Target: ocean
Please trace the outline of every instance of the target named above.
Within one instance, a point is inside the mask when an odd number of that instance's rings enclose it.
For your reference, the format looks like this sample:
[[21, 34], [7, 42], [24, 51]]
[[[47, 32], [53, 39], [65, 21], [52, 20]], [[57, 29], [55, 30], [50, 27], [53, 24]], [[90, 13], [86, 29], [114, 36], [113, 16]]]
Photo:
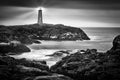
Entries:
[[34, 44], [30, 47], [37, 50], [42, 49], [92, 49], [94, 48], [99, 50], [100, 51], [105, 51], [111, 48], [112, 46], [112, 42], [115, 36], [119, 35], [120, 33], [120, 28], [82, 28], [83, 31], [89, 36], [91, 40], [77, 41], [40, 41], [43, 43], [39, 45], [35, 44], [37, 45]]
[[41, 44], [33, 44], [28, 46], [31, 50], [32, 51], [28, 53], [24, 53], [20, 55], [12, 55], [13, 57], [18, 58], [25, 58], [31, 60], [46, 60], [48, 65], [50, 66], [54, 64], [62, 58], [56, 57], [58, 58], [54, 57], [50, 57], [45, 55], [52, 54], [57, 51], [64, 50], [72, 50], [72, 51], [91, 49], [97, 49], [99, 51], [105, 52], [111, 48], [112, 46], [112, 42], [115, 37], [116, 36], [120, 34], [120, 28], [81, 28], [90, 38], [92, 40], [76, 41], [43, 41], [45, 40], [41, 41]]

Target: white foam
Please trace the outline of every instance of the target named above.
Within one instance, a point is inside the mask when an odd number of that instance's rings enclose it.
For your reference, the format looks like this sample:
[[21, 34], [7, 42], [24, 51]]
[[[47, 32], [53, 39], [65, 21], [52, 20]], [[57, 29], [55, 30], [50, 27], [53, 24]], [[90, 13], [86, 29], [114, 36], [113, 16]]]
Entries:
[[57, 51], [59, 50], [48, 50], [42, 49], [40, 50], [33, 50], [30, 52], [24, 53], [20, 55], [10, 55], [13, 57], [20, 59], [20, 58], [24, 58], [32, 60], [45, 60], [51, 58], [49, 56], [45, 56], [51, 54], [52, 54]]
[[99, 36], [89, 36], [91, 40], [91, 41], [95, 41], [99, 39]]

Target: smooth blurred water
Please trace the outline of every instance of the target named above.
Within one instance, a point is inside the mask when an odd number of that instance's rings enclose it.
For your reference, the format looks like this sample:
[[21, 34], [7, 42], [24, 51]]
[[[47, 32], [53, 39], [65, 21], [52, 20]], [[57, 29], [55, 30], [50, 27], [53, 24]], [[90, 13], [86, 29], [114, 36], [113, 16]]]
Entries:
[[78, 49], [82, 50], [82, 49], [86, 50], [87, 49], [93, 49], [93, 48], [98, 50], [99, 51], [105, 51], [109, 50], [112, 46], [112, 42], [115, 36], [119, 35], [120, 33], [120, 28], [82, 28], [87, 35], [91, 38], [91, 40], [85, 41], [41, 41], [41, 44], [33, 44], [28, 47], [32, 50], [32, 51], [28, 53], [24, 53], [20, 55], [16, 55], [13, 57], [20, 58], [25, 58], [33, 60], [33, 59], [36, 60], [46, 60], [49, 66], [53, 65], [54, 64], [59, 60], [61, 59], [59, 58], [54, 58], [46, 56], [44, 55], [52, 54], [57, 51], [65, 49], [66, 50], [73, 50]]
[[40, 41], [43, 43], [39, 45], [36, 44], [35, 46], [35, 44], [31, 45], [31, 48], [38, 50], [43, 49], [86, 49], [90, 48], [88, 49], [94, 48], [99, 50], [100, 51], [105, 51], [111, 48], [112, 46], [112, 42], [115, 36], [119, 35], [120, 33], [120, 28], [82, 28], [86, 34], [90, 37], [91, 40], [81, 41]]

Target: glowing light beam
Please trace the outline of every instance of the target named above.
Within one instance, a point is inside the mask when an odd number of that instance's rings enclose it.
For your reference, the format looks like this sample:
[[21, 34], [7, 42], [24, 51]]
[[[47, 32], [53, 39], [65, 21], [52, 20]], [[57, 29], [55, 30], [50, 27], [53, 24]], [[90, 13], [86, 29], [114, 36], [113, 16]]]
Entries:
[[45, 8], [43, 7], [38, 7], [36, 8], [37, 12], [39, 10], [45, 11]]

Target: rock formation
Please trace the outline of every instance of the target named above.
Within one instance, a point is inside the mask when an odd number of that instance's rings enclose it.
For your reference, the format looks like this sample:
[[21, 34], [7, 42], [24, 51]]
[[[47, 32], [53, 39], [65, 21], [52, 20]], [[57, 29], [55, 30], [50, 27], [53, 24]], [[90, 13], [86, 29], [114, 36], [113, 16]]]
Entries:
[[[70, 77], [74, 79], [75, 80], [119, 80], [120, 78], [120, 53], [119, 55], [120, 51], [119, 42], [120, 42], [120, 38], [118, 35], [113, 41], [113, 45], [112, 49], [108, 51], [105, 53], [97, 52], [97, 50], [95, 49], [91, 49], [85, 50], [87, 51], [81, 50], [82, 52], [80, 52], [79, 51], [74, 54], [69, 55], [71, 56], [67, 56], [63, 58], [62, 59], [62, 60], [58, 62], [50, 68], [51, 72], [62, 74]], [[83, 51], [85, 51], [84, 52], [83, 54]]]
[[36, 24], [30, 24], [32, 25], [27, 25], [11, 26], [0, 26], [0, 42], [8, 42], [12, 40], [16, 40], [21, 42], [22, 43], [26, 44], [30, 44], [34, 42], [34, 38], [36, 41], [37, 39], [40, 40], [88, 40], [90, 39], [86, 34], [84, 31], [79, 28], [72, 27], [68, 26], [60, 25], [62, 24], [57, 25], [47, 24], [40, 25]]
[[70, 53], [68, 51], [60, 50], [62, 51], [58, 51], [50, 55], [46, 55], [46, 56], [57, 57], [64, 57], [64, 55], [68, 55]]
[[[78, 39], [89, 39], [89, 38], [85, 36], [85, 35], [81, 30], [76, 28], [64, 27], [60, 25], [56, 25], [60, 27], [56, 27], [52, 28], [50, 24], [49, 26], [44, 25], [44, 27], [42, 26], [32, 25], [32, 28], [29, 24], [27, 27], [23, 26], [24, 27], [18, 26], [14, 26], [14, 28], [7, 27], [1, 27], [0, 40], [2, 42], [8, 43], [7, 47], [6, 45], [4, 45], [0, 46], [0, 52], [1, 50], [0, 59], [0, 80], [120, 80], [120, 35], [117, 36], [113, 41], [113, 47], [109, 50], [106, 52], [99, 52], [95, 49], [80, 50], [74, 53], [75, 54], [70, 54], [68, 53], [70, 52], [60, 51], [50, 56], [60, 56], [64, 54], [69, 54], [69, 55], [65, 57], [64, 57], [58, 62], [50, 68], [47, 65], [45, 61], [32, 61], [24, 59], [16, 59], [8, 56], [2, 55], [3, 53], [12, 52], [18, 52], [24, 50], [23, 48], [27, 49], [24, 45], [18, 44], [20, 45], [9, 44], [12, 40], [16, 40], [20, 42], [21, 43], [29, 43], [35, 39], [45, 39], [52, 40], [56, 38], [58, 39], [56, 40], [64, 40], [63, 38], [71, 40]], [[73, 34], [73, 33], [77, 34], [74, 32], [80, 32], [76, 35], [82, 36], [78, 38], [76, 38]], [[2, 31], [4, 33], [3, 36], [1, 35]], [[28, 40], [30, 40], [30, 42], [25, 42]], [[20, 35], [23, 34], [24, 32], [24, 35]], [[24, 37], [28, 36], [27, 37], [27, 38]], [[6, 50], [7, 52], [4, 51]], [[6, 31], [7, 29], [7, 33]], [[61, 34], [60, 32], [61, 30]], [[16, 35], [15, 33], [16, 31]], [[54, 36], [53, 34], [54, 32]]]
[[66, 76], [58, 74], [52, 73], [49, 71], [49, 67], [46, 65], [45, 61], [31, 61], [24, 59], [15, 59], [11, 57], [7, 56], [0, 56], [0, 80], [72, 80], [72, 79]]
[[28, 47], [23, 44], [19, 43], [20, 44], [16, 43], [3, 43], [5, 44], [0, 44], [0, 54], [4, 55], [9, 53], [16, 54], [27, 52], [30, 52], [31, 51]]
[[120, 49], [120, 35], [118, 35], [118, 37], [117, 35], [113, 41], [113, 48], [112, 46], [111, 50], [115, 50]]

